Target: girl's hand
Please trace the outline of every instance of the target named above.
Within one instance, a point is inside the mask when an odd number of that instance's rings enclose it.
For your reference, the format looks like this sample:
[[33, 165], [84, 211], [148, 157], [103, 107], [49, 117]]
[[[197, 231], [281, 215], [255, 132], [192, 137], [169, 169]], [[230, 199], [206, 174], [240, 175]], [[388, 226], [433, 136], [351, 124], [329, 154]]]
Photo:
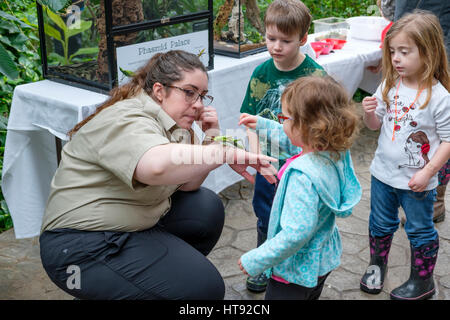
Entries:
[[417, 172], [416, 172], [408, 183], [408, 185], [413, 192], [423, 192], [426, 188], [432, 176], [430, 176], [429, 171], [424, 168]]
[[250, 276], [242, 265], [241, 258], [240, 260], [239, 258], [238, 263], [240, 269], [245, 275]]
[[376, 97], [370, 96], [372, 97], [365, 97], [362, 101], [362, 106], [364, 110], [364, 114], [363, 119], [365, 124], [368, 128], [372, 130], [376, 130], [380, 129], [381, 125], [381, 123], [377, 116], [376, 117], [375, 111], [378, 105], [378, 103]]
[[246, 113], [242, 113], [244, 114], [241, 114], [240, 119], [238, 125], [244, 125], [248, 128], [252, 129], [256, 129], [257, 120], [257, 116], [251, 115]]
[[362, 100], [362, 105], [365, 113], [367, 114], [371, 114], [375, 111], [378, 104], [376, 98], [374, 97], [368, 97], [370, 96], [366, 97]]
[[203, 132], [209, 131], [211, 137], [212, 136], [216, 136], [220, 134], [219, 131], [219, 124], [217, 112], [215, 108], [210, 106], [205, 106], [201, 112], [198, 119], [199, 125]]

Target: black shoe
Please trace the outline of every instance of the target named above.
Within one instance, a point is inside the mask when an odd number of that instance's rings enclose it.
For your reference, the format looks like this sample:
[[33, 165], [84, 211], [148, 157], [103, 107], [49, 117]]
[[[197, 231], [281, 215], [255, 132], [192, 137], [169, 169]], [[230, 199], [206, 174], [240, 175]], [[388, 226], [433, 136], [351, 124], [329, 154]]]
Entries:
[[384, 282], [385, 277], [387, 273], [388, 258], [393, 236], [392, 234], [382, 237], [375, 237], [371, 236], [369, 230], [370, 257], [370, 261], [366, 271], [362, 278], [360, 282], [360, 289], [365, 292], [371, 294], [377, 294], [381, 292], [383, 288]]
[[435, 293], [435, 287], [433, 277], [433, 273], [437, 260], [439, 245], [439, 237], [437, 239], [419, 248], [415, 248], [411, 246], [411, 270], [409, 279], [399, 287], [393, 290], [390, 294], [390, 298], [393, 300], [423, 300], [431, 298]]
[[259, 275], [254, 277], [248, 277], [246, 281], [246, 286], [248, 290], [252, 292], [259, 293], [264, 292], [266, 289], [268, 280], [265, 274], [263, 273]]

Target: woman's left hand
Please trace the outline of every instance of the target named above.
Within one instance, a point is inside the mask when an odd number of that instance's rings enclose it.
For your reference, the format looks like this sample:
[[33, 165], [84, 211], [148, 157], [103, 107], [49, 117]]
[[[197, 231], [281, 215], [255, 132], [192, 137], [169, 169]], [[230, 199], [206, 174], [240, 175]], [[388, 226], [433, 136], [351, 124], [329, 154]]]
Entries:
[[428, 185], [429, 181], [431, 177], [427, 169], [423, 168], [414, 174], [410, 181], [409, 180], [408, 185], [413, 192], [423, 192], [426, 188]]
[[[199, 126], [202, 130], [204, 132], [208, 134], [206, 135], [215, 136], [220, 135], [219, 128], [219, 124], [217, 112], [215, 108], [210, 106], [205, 106], [201, 112], [197, 121]], [[210, 131], [215, 131], [213, 132]]]

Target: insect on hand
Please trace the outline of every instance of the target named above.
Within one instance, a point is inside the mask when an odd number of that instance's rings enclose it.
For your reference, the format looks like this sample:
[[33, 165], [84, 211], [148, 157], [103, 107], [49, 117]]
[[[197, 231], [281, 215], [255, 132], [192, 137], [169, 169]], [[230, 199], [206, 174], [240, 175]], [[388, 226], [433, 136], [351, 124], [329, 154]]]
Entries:
[[245, 149], [241, 139], [236, 139], [230, 136], [218, 136], [213, 138], [213, 140], [216, 142], [221, 142], [223, 145], [235, 147], [246, 150]]

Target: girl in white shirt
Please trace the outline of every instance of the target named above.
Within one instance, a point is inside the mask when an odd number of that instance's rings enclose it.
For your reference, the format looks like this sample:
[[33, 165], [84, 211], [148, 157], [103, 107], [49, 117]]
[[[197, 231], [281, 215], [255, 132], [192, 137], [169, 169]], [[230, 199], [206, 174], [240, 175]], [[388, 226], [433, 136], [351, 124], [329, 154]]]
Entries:
[[383, 45], [383, 81], [374, 96], [365, 98], [362, 103], [364, 110], [364, 121], [367, 127], [373, 130], [381, 129], [377, 148], [370, 170], [372, 175], [371, 188], [371, 209], [369, 221], [370, 261], [366, 272], [361, 279], [360, 287], [363, 291], [374, 294], [381, 292], [387, 269], [388, 255], [393, 236], [399, 225], [398, 207], [402, 206], [407, 218], [405, 229], [411, 244], [411, 271], [409, 279], [390, 293], [391, 299], [427, 299], [435, 293], [433, 271], [436, 263], [439, 246], [439, 239], [433, 223], [433, 203], [438, 183], [437, 173], [450, 157], [450, 81], [442, 30], [438, 20], [434, 15], [423, 11], [415, 11], [394, 23], [386, 35]]

